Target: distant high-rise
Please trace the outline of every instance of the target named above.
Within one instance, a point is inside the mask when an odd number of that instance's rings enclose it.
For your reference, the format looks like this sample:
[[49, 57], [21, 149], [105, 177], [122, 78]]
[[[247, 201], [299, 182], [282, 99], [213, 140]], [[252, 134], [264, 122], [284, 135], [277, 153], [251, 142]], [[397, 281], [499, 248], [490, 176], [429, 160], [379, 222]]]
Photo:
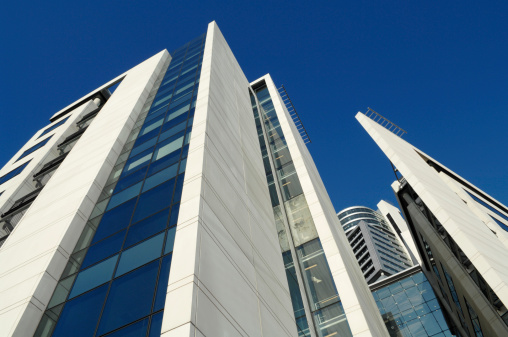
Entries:
[[51, 117], [50, 124], [37, 132], [0, 171], [1, 246], [0, 251], [0, 336], [112, 336], [313, 336], [389, 336], [385, 326], [337, 218], [334, 209], [304, 141], [269, 74], [249, 84], [217, 25], [212, 21], [206, 33], [171, 53], [161, 52], [87, 94]]
[[[413, 266], [408, 250], [399, 236], [399, 232], [393, 227], [394, 221], [390, 213], [394, 213], [399, 214], [396, 208], [383, 201], [378, 204], [388, 211], [387, 218], [379, 212], [364, 206], [356, 206], [347, 208], [338, 213], [338, 217], [344, 230], [366, 280], [370, 284], [380, 279], [393, 275]], [[395, 211], [387, 207], [391, 206]]]
[[402, 130], [375, 112], [370, 111], [367, 115], [358, 112], [356, 118], [390, 160], [398, 179], [392, 184], [422, 262], [423, 269], [438, 298], [451, 314], [455, 324], [463, 336], [508, 336], [508, 311], [506, 305], [508, 301], [508, 260], [508, 208], [504, 205], [420, 150], [400, 138]]

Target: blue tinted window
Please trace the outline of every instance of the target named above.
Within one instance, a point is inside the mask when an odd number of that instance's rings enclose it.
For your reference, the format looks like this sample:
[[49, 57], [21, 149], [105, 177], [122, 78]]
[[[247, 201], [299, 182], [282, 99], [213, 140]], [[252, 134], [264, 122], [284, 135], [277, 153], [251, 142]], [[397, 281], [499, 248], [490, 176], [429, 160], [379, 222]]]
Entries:
[[29, 161], [25, 163], [16, 168], [4, 175], [5, 176], [0, 177], [0, 184], [2, 184], [9, 180], [13, 178], [22, 172], [25, 167], [27, 166], [30, 161]]
[[163, 312], [157, 314], [152, 316], [151, 324], [150, 329], [149, 336], [147, 337], [160, 337], [161, 333], [162, 326]]
[[63, 124], [67, 121], [69, 117], [68, 117], [51, 126], [46, 129], [40, 134], [38, 138], [40, 138], [45, 135], [52, 131], [58, 127]]
[[159, 134], [159, 129], [155, 129], [144, 135], [137, 138], [135, 142], [134, 147], [136, 147], [145, 142], [155, 137]]
[[123, 328], [114, 332], [110, 334], [105, 335], [104, 337], [145, 337], [147, 332], [149, 319], [147, 318], [145, 319], [140, 321]]
[[172, 128], [186, 121], [188, 116], [187, 114], [183, 114], [179, 116], [164, 124], [162, 130], [163, 132]]
[[115, 277], [119, 276], [136, 268], [156, 258], [160, 257], [162, 250], [165, 232], [158, 235], [122, 252], [116, 273]]
[[173, 227], [168, 230], [168, 233], [165, 247], [164, 251], [164, 254], [166, 254], [173, 251], [175, 235], [176, 235], [176, 227]]
[[124, 247], [128, 247], [153, 235], [165, 229], [168, 220], [169, 210], [170, 209], [166, 209], [130, 227], [127, 237], [125, 241]]
[[175, 180], [174, 179], [162, 184], [142, 194], [139, 199], [135, 214], [134, 215], [133, 221], [138, 221], [143, 219], [170, 205], [170, 202], [173, 191], [174, 184]]
[[159, 264], [159, 259], [131, 273], [125, 275], [113, 281], [101, 319], [98, 331], [99, 335], [113, 330], [145, 316], [149, 314], [151, 309]]
[[178, 163], [175, 164], [151, 176], [145, 180], [145, 184], [143, 186], [143, 192], [144, 192], [166, 181], [175, 177], [177, 173], [178, 167]]
[[171, 154], [162, 158], [163, 159], [157, 160], [158, 161], [152, 163], [149, 168], [148, 173], [149, 176], [156, 172], [160, 171], [161, 170], [178, 162], [178, 161], [180, 157], [180, 150], [178, 150]]
[[109, 281], [111, 278], [117, 261], [118, 255], [116, 255], [106, 260], [87, 269], [80, 272], [77, 277], [71, 292], [69, 298], [72, 298], [80, 294], [96, 287], [105, 282]]
[[169, 224], [170, 228], [172, 226], [175, 226], [177, 223], [179, 211], [179, 204], [176, 204], [172, 206], [172, 207]]
[[156, 146], [155, 145], [157, 141], [157, 137], [155, 137], [151, 139], [132, 149], [131, 153], [130, 153], [129, 157], [133, 157], [154, 146]]
[[[160, 142], [169, 138], [175, 135], [184, 130], [185, 130], [187, 122], [186, 123], [186, 118], [183, 122], [172, 128], [160, 134], [158, 142], [159, 141]], [[187, 117], [186, 115], [183, 117]]]
[[140, 182], [136, 184], [112, 196], [108, 205], [107, 210], [109, 210], [135, 197], [137, 197], [141, 189], [142, 183], [143, 182]]
[[119, 180], [115, 187], [114, 192], [112, 193], [117, 193], [134, 184], [135, 183], [140, 181], [144, 179], [145, 175], [146, 175], [147, 167], [145, 167]]
[[129, 201], [110, 211], [105, 213], [103, 216], [96, 232], [93, 239], [92, 244], [99, 241], [116, 232], [127, 227], [129, 223], [131, 217], [136, 203], [136, 198]]
[[180, 174], [177, 179], [177, 181], [174, 195], [173, 199], [173, 203], [180, 201], [183, 187], [184, 179], [184, 174]]
[[103, 286], [68, 302], [66, 304], [54, 331], [52, 337], [68, 337], [71, 331], [73, 337], [86, 337], [93, 336], [106, 294], [108, 287], [105, 285]]
[[124, 167], [123, 176], [127, 175], [126, 173], [134, 172], [133, 171], [134, 169], [143, 167], [144, 165], [148, 165], [153, 154], [152, 149], [149, 149], [132, 158], [129, 159], [126, 163]]
[[45, 145], [52, 137], [52, 135], [44, 140], [36, 144], [22, 153], [21, 156], [15, 161], [18, 161], [23, 158], [37, 150]]
[[168, 282], [170, 270], [171, 262], [172, 255], [168, 255], [162, 260], [162, 264], [159, 276], [154, 307], [153, 311], [157, 311], [164, 308], [165, 300], [168, 286]]
[[92, 246], [87, 250], [86, 256], [81, 266], [81, 269], [84, 269], [93, 264], [105, 258], [118, 252], [121, 248], [125, 235], [125, 231], [121, 232]]

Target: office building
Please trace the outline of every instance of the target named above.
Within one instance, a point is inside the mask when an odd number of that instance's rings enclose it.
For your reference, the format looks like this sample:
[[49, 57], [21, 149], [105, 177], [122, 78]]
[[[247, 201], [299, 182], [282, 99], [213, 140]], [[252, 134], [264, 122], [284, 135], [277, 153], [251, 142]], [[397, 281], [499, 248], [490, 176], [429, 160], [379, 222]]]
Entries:
[[441, 303], [452, 313], [451, 317], [462, 336], [508, 336], [508, 313], [506, 305], [508, 300], [508, 214], [507, 207], [445, 166], [401, 138], [405, 131], [370, 109], [367, 114], [357, 113], [356, 118], [389, 159], [398, 178], [392, 185], [421, 259], [423, 270]]
[[215, 22], [211, 22], [206, 33], [172, 52], [161, 52], [96, 89], [53, 115], [48, 125], [37, 132], [0, 171], [0, 207], [3, 232], [0, 253], [0, 336], [291, 336], [388, 336], [387, 330], [337, 218], [331, 202], [304, 142], [270, 75], [249, 83]]
[[[347, 208], [338, 213], [339, 220], [344, 230], [368, 285], [378, 280], [400, 272], [412, 266], [413, 263], [407, 250], [401, 239], [392, 224], [393, 218], [390, 214], [392, 211], [398, 213], [395, 207], [391, 206], [385, 201], [380, 202], [388, 212], [387, 214], [392, 220], [391, 222], [379, 212], [364, 206], [356, 206]], [[393, 207], [395, 210], [387, 208]]]

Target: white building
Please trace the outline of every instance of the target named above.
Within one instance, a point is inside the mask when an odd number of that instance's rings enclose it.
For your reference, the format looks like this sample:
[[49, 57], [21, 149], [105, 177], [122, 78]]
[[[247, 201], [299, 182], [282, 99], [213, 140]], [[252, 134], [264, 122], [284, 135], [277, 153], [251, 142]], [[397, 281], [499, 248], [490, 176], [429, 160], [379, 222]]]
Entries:
[[64, 108], [50, 118], [51, 124], [37, 132], [0, 171], [1, 246], [0, 251], [0, 336], [125, 336], [131, 333], [154, 336], [388, 336], [387, 331], [343, 231], [339, 229], [338, 218], [310, 155], [269, 74], [249, 84], [215, 22], [211, 22], [206, 33], [170, 54], [164, 50]]
[[361, 113], [357, 114], [356, 118], [390, 160], [396, 173], [402, 176], [392, 185], [423, 263], [422, 267], [434, 290], [448, 311], [452, 312], [461, 334], [465, 336], [508, 336], [508, 313], [506, 305], [508, 298], [508, 208], [443, 165], [399, 137], [402, 132], [399, 128], [373, 111], [369, 111], [368, 116]]
[[[400, 272], [411, 267], [416, 263], [416, 259], [412, 260], [413, 254], [409, 251], [408, 246], [404, 241], [400, 228], [407, 227], [397, 208], [382, 200], [378, 204], [379, 211], [375, 211], [365, 206], [355, 206], [346, 208], [338, 213], [339, 220], [344, 230], [365, 278], [369, 285], [377, 281]], [[398, 219], [397, 224], [394, 219]]]

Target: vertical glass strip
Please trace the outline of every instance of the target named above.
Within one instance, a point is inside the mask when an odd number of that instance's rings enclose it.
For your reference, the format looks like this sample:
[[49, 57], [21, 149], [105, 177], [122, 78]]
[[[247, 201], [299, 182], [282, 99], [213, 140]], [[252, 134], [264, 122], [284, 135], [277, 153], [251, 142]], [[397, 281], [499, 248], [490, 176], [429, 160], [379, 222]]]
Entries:
[[[251, 97], [252, 105], [259, 137], [272, 204], [281, 248], [283, 252], [296, 320], [298, 325], [300, 335], [310, 335], [308, 320], [312, 320], [318, 336], [329, 336], [334, 335], [351, 336], [350, 328], [340, 302], [338, 293], [326, 259], [295, 168], [271, 98], [267, 86], [263, 85], [254, 91], [259, 103], [259, 109], [253, 97]], [[301, 272], [305, 290], [305, 295], [301, 294], [300, 288], [294, 277], [296, 270], [288, 268], [293, 262], [297, 261]], [[303, 307], [303, 297], [305, 297], [311, 311], [312, 317], [306, 317]], [[286, 217], [291, 233], [289, 236], [285, 230], [282, 217]], [[277, 195], [275, 185], [278, 185], [283, 201], [282, 205], [278, 199], [274, 200]], [[296, 255], [291, 254], [290, 247], [296, 248]], [[272, 170], [268, 157], [270, 155], [274, 166]], [[265, 133], [268, 144], [264, 139]]]

